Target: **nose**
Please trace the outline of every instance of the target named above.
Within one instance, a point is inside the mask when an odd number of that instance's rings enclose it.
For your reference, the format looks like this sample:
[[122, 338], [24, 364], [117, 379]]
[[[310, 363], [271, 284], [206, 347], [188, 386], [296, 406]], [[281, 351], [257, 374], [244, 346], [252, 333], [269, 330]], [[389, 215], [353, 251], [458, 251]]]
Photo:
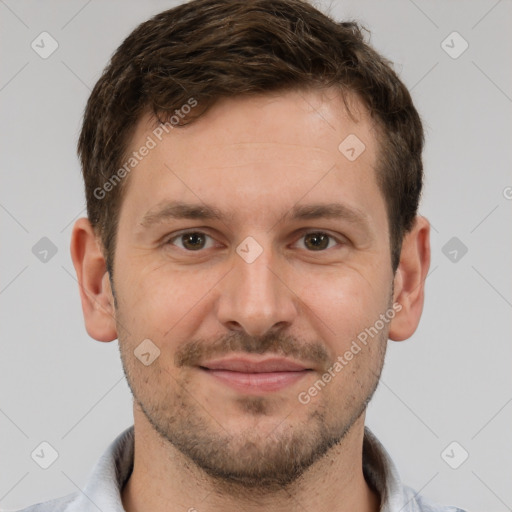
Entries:
[[237, 253], [233, 255], [234, 261], [233, 268], [222, 281], [217, 310], [218, 319], [228, 330], [243, 330], [251, 336], [264, 336], [269, 330], [285, 329], [292, 324], [298, 313], [298, 298], [290, 288], [289, 279], [290, 271], [286, 267], [286, 261], [278, 262], [277, 258], [273, 256], [271, 248], [265, 247], [261, 253], [254, 261], [246, 260]]

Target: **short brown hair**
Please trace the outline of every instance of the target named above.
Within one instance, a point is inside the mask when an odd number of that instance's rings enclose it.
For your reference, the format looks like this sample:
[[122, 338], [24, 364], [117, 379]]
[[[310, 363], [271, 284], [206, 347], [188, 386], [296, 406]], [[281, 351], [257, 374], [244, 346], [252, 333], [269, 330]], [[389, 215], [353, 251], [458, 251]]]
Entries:
[[[85, 184], [88, 217], [102, 243], [108, 270], [112, 278], [117, 226], [123, 195], [129, 181], [127, 177], [101, 198], [97, 193], [122, 165], [135, 127], [144, 112], [151, 112], [159, 122], [168, 122], [175, 110], [194, 98], [202, 105], [201, 114], [221, 98], [280, 91], [337, 86], [341, 92], [355, 93], [366, 107], [379, 129], [379, 150], [377, 180], [386, 202], [390, 231], [390, 242], [393, 271], [398, 267], [403, 237], [412, 227], [416, 215], [423, 182], [422, 152], [424, 141], [422, 124], [408, 91], [391, 67], [391, 63], [376, 52], [365, 40], [362, 27], [355, 21], [337, 22], [302, 0], [193, 0], [161, 13], [138, 26], [117, 49], [94, 88], [87, 103], [78, 148]], [[200, 115], [193, 114], [185, 122], [191, 122]]]

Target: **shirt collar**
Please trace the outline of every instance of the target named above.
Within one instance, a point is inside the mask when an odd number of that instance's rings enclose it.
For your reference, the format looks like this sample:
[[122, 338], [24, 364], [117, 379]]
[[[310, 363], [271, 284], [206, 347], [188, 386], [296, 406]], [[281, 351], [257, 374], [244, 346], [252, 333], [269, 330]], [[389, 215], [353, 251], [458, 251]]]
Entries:
[[381, 503], [380, 508], [380, 512], [415, 512], [420, 510], [417, 505], [414, 493], [411, 489], [403, 485], [399, 474], [389, 454], [369, 428], [365, 427], [363, 446], [363, 472], [367, 482], [380, 496]]

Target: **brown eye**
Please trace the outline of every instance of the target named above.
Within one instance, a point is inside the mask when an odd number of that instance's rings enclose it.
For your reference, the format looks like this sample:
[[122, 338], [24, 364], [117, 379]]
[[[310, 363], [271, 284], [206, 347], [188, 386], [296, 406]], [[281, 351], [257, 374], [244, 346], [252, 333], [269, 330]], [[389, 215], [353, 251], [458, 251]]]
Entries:
[[207, 243], [210, 236], [206, 234], [201, 232], [189, 231], [180, 234], [168, 240], [167, 244], [172, 245], [176, 245], [181, 248], [188, 251], [198, 251], [202, 249], [208, 248]]
[[331, 236], [321, 232], [311, 232], [313, 233], [308, 233], [304, 235], [305, 246], [309, 249], [314, 251], [323, 250], [329, 247], [329, 242], [332, 237]]
[[205, 237], [200, 233], [188, 233], [181, 236], [182, 242], [184, 247], [191, 250], [195, 250], [203, 248], [205, 241]]

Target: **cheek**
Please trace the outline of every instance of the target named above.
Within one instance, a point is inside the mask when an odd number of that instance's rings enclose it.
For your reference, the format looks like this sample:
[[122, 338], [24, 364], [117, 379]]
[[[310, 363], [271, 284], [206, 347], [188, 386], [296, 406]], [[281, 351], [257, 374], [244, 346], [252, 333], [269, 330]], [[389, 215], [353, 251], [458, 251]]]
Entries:
[[301, 279], [301, 285], [297, 293], [305, 305], [305, 312], [321, 331], [325, 341], [331, 340], [331, 344], [337, 353], [342, 350], [366, 328], [373, 325], [381, 313], [385, 313], [391, 291], [389, 283], [385, 282], [381, 275], [362, 273], [358, 268], [340, 268], [328, 273], [318, 272], [316, 276], [311, 275], [306, 279]]
[[127, 277], [120, 288], [120, 310], [133, 331], [139, 337], [153, 338], [157, 341], [165, 337], [171, 337], [179, 331], [180, 336], [186, 335], [187, 325], [194, 329], [200, 324], [200, 318], [206, 314], [205, 308], [208, 304], [208, 293], [213, 290], [223, 274], [220, 270], [209, 269], [199, 272], [191, 267], [178, 270], [170, 264], [166, 262], [137, 269], [134, 265], [126, 272]]

